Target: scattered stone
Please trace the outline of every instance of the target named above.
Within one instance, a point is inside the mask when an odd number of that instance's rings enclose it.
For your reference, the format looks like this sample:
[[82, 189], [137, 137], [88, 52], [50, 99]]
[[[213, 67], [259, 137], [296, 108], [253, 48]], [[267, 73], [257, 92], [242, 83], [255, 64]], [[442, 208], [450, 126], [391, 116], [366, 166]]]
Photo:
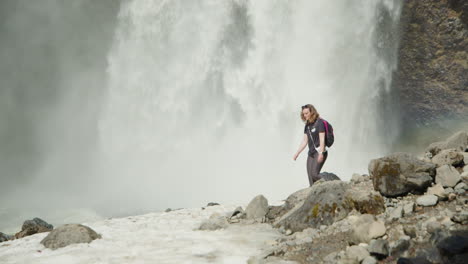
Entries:
[[403, 215], [403, 208], [404, 207], [400, 206], [396, 208], [391, 211], [389, 215], [389, 219], [390, 221], [399, 220]]
[[441, 224], [439, 222], [435, 221], [429, 221], [426, 225], [426, 229], [428, 233], [432, 234], [433, 233], [437, 230], [441, 228]]
[[249, 203], [245, 211], [247, 219], [261, 219], [265, 217], [268, 211], [268, 202], [266, 198], [262, 195], [258, 195]]
[[356, 184], [364, 181], [364, 177], [362, 175], [355, 173], [352, 175], [351, 182], [352, 182]]
[[361, 263], [362, 264], [377, 264], [377, 260], [373, 257], [371, 256], [369, 256], [365, 258]]
[[463, 182], [458, 183], [455, 187], [454, 190], [458, 190], [458, 189], [462, 190], [466, 190], [468, 189], [468, 185]]
[[468, 211], [464, 210], [466, 211], [461, 211], [460, 213], [454, 214], [451, 218], [451, 220], [457, 223], [463, 224], [464, 225], [468, 224]]
[[238, 207], [231, 213], [230, 218], [237, 217], [235, 216], [240, 217], [243, 215], [244, 215], [244, 211], [242, 207], [238, 206], [240, 207]]
[[447, 195], [447, 197], [450, 193], [454, 193], [454, 189], [450, 187], [445, 188], [444, 190]]
[[10, 240], [14, 239], [13, 238], [13, 236], [10, 236], [1, 232], [0, 233], [0, 243], [3, 242]]
[[416, 228], [413, 226], [404, 226], [403, 229], [405, 234], [411, 237], [411, 238], [415, 238], [416, 236]]
[[221, 205], [219, 203], [213, 202], [209, 202], [207, 205], [207, 207]]
[[323, 172], [319, 173], [319, 178], [323, 181], [333, 181], [337, 180], [339, 181], [341, 180], [336, 174], [327, 172]]
[[167, 208], [167, 210], [166, 208], [164, 212], [166, 212], [167, 213], [172, 211], [172, 209], [171, 208]]
[[350, 216], [349, 219], [351, 226], [352, 234], [351, 232], [350, 242], [354, 244], [364, 243], [368, 243], [370, 240], [384, 236], [386, 232], [385, 224], [381, 221], [376, 219], [375, 215], [366, 214], [359, 216]]
[[410, 242], [411, 238], [408, 236], [402, 236], [396, 241], [390, 244], [390, 254], [393, 256], [399, 256], [405, 252], [410, 246]]
[[412, 214], [414, 210], [415, 204], [414, 202], [410, 202], [406, 204], [405, 204], [403, 208], [404, 214], [404, 216], [408, 216]]
[[360, 246], [350, 246], [346, 251], [346, 255], [348, 259], [357, 263], [361, 263], [366, 257], [370, 256], [369, 252], [364, 248]]
[[383, 196], [392, 197], [406, 194], [410, 192], [424, 192], [432, 183], [435, 172], [436, 165], [432, 163], [426, 162], [419, 160], [414, 156], [404, 153], [398, 153], [378, 159], [371, 160], [368, 169], [373, 181], [374, 189], [380, 192]]
[[437, 155], [436, 155], [432, 158], [432, 162], [438, 166], [439, 167], [445, 165], [451, 165], [456, 167], [463, 164], [464, 157], [462, 153], [459, 152], [455, 149], [448, 149], [440, 151]]
[[32, 220], [27, 220], [23, 223], [21, 231], [15, 234], [15, 238], [19, 239], [28, 236], [38, 233], [47, 232], [51, 231], [54, 227], [43, 220], [39, 218], [35, 218]]
[[446, 199], [448, 195], [448, 193], [446, 193], [444, 188], [443, 188], [442, 184], [439, 183], [434, 185], [433, 186], [428, 188], [426, 194], [430, 195], [430, 194], [438, 196], [439, 198]]
[[440, 183], [442, 186], [447, 187], [454, 187], [461, 179], [461, 177], [459, 173], [453, 166], [448, 165], [444, 165], [438, 168], [437, 169], [437, 174], [435, 180], [436, 183]]
[[457, 195], [454, 193], [449, 193], [448, 198], [449, 201], [452, 201], [456, 199]]
[[215, 213], [211, 215], [210, 218], [202, 222], [202, 223], [198, 229], [204, 231], [211, 231], [226, 228], [229, 224], [226, 218], [226, 217], [219, 215], [221, 214]]
[[389, 254], [389, 250], [388, 241], [383, 239], [377, 239], [375, 240], [371, 240], [367, 249], [368, 249], [369, 253], [374, 256], [378, 259], [382, 259], [388, 256]]
[[436, 205], [438, 200], [437, 196], [433, 195], [424, 195], [422, 196], [418, 197], [416, 201], [418, 205], [425, 206], [431, 206]]
[[86, 226], [78, 224], [68, 224], [59, 227], [50, 232], [40, 243], [46, 247], [52, 249], [56, 249], [68, 246], [68, 245], [80, 243], [89, 243], [96, 239], [100, 238], [102, 237], [90, 228]]

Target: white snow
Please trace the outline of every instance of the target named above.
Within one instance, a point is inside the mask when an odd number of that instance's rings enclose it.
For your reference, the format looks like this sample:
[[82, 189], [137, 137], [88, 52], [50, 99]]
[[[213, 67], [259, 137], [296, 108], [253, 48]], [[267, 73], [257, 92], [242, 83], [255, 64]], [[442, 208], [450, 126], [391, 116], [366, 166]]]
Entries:
[[88, 223], [83, 223], [98, 232], [103, 237], [88, 244], [76, 244], [55, 250], [45, 248], [40, 242], [48, 233], [42, 233], [11, 241], [0, 243], [0, 263], [5, 264], [18, 263], [53, 264], [84, 263], [178, 263], [246, 263], [249, 257], [260, 255], [272, 240], [278, 239], [282, 235], [268, 224], [255, 224], [249, 225], [231, 224], [228, 228], [214, 231], [202, 231], [196, 230], [204, 220], [214, 213], [226, 214], [234, 210], [236, 206], [224, 206], [220, 205], [205, 208], [189, 209], [184, 209], [163, 213], [153, 213], [123, 218], [109, 219]]

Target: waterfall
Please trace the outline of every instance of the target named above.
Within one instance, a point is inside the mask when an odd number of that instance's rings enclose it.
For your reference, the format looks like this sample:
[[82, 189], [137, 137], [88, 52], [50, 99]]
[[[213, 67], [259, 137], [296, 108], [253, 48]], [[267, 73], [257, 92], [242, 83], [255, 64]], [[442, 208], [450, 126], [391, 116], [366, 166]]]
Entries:
[[198, 206], [207, 202], [246, 202], [260, 192], [273, 201], [285, 198], [287, 194], [308, 185], [305, 164], [307, 149], [295, 163], [292, 157], [302, 139], [304, 125], [299, 118], [300, 106], [309, 103], [315, 105], [321, 116], [334, 125], [336, 139], [323, 170], [335, 173], [344, 180], [349, 180], [353, 172], [366, 173], [369, 160], [387, 153], [398, 133], [399, 125], [391, 104], [391, 75], [396, 66], [397, 40], [396, 34], [401, 6], [401, 0], [329, 1], [287, 0], [203, 0], [195, 1], [173, 0], [131, 0], [122, 4], [112, 47], [108, 54], [107, 87], [99, 124], [100, 176], [96, 181], [108, 185], [113, 197], [125, 196], [120, 203], [122, 207], [138, 205], [144, 207]]

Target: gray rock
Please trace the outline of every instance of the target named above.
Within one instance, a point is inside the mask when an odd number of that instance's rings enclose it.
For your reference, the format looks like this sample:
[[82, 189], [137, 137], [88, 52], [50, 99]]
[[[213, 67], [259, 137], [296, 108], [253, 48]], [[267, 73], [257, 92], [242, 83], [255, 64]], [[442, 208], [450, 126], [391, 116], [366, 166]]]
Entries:
[[381, 237], [385, 235], [386, 231], [385, 224], [381, 221], [376, 219], [375, 215], [365, 214], [358, 216], [350, 216], [349, 221], [351, 225], [351, 229], [350, 242], [354, 244], [364, 243], [368, 243], [372, 239]]
[[390, 255], [395, 256], [399, 256], [405, 252], [410, 246], [410, 242], [411, 238], [408, 236], [402, 236], [396, 241], [390, 244]]
[[464, 165], [465, 163], [464, 171], [468, 171], [468, 152], [462, 152], [462, 154], [464, 157]]
[[366, 257], [370, 256], [369, 252], [364, 248], [360, 246], [350, 246], [346, 251], [346, 255], [348, 259], [356, 262], [357, 263], [361, 263]]
[[381, 213], [385, 212], [385, 205], [384, 200], [381, 194], [373, 190], [364, 189], [361, 187], [355, 185], [351, 185], [347, 190], [345, 195], [345, 199], [348, 203], [352, 207], [362, 214], [372, 214], [377, 215]]
[[463, 211], [453, 215], [451, 218], [452, 221], [455, 222], [465, 225], [468, 224], [468, 211], [464, 210], [466, 211]]
[[408, 216], [412, 214], [414, 210], [415, 204], [414, 202], [409, 202], [405, 204], [403, 208], [404, 214], [406, 216]]
[[388, 241], [383, 239], [377, 239], [375, 240], [371, 240], [368, 247], [368, 250], [371, 255], [375, 256], [379, 259], [381, 259], [387, 257], [389, 254], [389, 248]]
[[362, 264], [377, 264], [377, 260], [373, 257], [371, 256], [369, 256], [365, 258], [361, 263]]
[[243, 208], [239, 206], [240, 207], [238, 207], [231, 213], [229, 217], [231, 218], [237, 216], [238, 216], [238, 217], [243, 215], [244, 213], [244, 212]]
[[383, 195], [389, 197], [403, 195], [413, 191], [422, 192], [426, 190], [431, 184], [435, 175], [436, 164], [425, 162], [418, 159], [412, 155], [404, 153], [396, 153], [389, 156], [372, 160], [369, 164], [369, 172], [373, 180], [374, 189], [378, 191]]
[[400, 206], [396, 208], [391, 211], [388, 218], [390, 221], [399, 220], [403, 215], [403, 208], [404, 207]]
[[352, 175], [351, 182], [356, 183], [358, 183], [364, 181], [364, 177], [362, 175], [355, 173]]
[[439, 167], [445, 165], [458, 166], [462, 164], [464, 159], [464, 158], [463, 154], [455, 149], [447, 149], [441, 151], [436, 155], [432, 158], [432, 162], [438, 166]]
[[417, 234], [416, 231], [416, 227], [414, 226], [404, 226], [403, 229], [404, 229], [404, 233], [412, 238], [415, 238]]
[[49, 233], [40, 243], [46, 247], [52, 249], [56, 249], [68, 246], [68, 245], [80, 243], [89, 243], [96, 239], [100, 238], [102, 237], [90, 228], [86, 226], [78, 224], [68, 224], [59, 227]]
[[441, 228], [441, 224], [439, 222], [435, 221], [431, 221], [426, 224], [426, 228], [427, 232], [431, 234], [435, 232], [437, 230]]
[[318, 174], [320, 175], [319, 176], [321, 180], [326, 181], [330, 181], [341, 180], [336, 174], [327, 172], [322, 172]]
[[446, 199], [448, 195], [445, 191], [442, 185], [443, 184], [437, 183], [439, 184], [436, 184], [431, 187], [430, 186], [425, 194], [432, 195], [430, 194], [438, 196], [439, 198]]
[[23, 223], [21, 231], [15, 234], [16, 239], [32, 235], [37, 233], [48, 232], [52, 230], [53, 228], [54, 227], [43, 220], [39, 218], [35, 218], [31, 220], [27, 220]]
[[445, 165], [438, 168], [437, 169], [437, 173], [436, 177], [435, 182], [440, 184], [445, 187], [454, 187], [461, 179], [461, 177], [457, 170], [452, 166], [446, 165]]
[[437, 196], [433, 195], [424, 195], [420, 197], [416, 199], [416, 201], [418, 205], [425, 206], [432, 206], [437, 204], [438, 200]]
[[451, 187], [447, 187], [449, 188], [445, 188], [444, 191], [445, 192], [447, 196], [451, 193], [454, 193], [454, 189]]
[[202, 222], [199, 228], [197, 229], [204, 231], [211, 231], [226, 228], [229, 224], [226, 218], [227, 217], [222, 216], [217, 213], [215, 213], [211, 215], [210, 218]]
[[3, 242], [13, 239], [13, 236], [10, 236], [1, 232], [0, 233], [0, 243]]
[[207, 205], [207, 207], [221, 205], [219, 203], [213, 202], [209, 202]]
[[437, 155], [441, 150], [448, 149], [455, 149], [464, 152], [466, 149], [468, 145], [468, 133], [464, 131], [461, 131], [456, 133], [449, 138], [445, 141], [433, 143], [427, 148], [427, 151], [431, 152], [433, 156]]
[[264, 217], [265, 217], [268, 212], [268, 202], [266, 198], [262, 195], [258, 195], [250, 202], [245, 211], [247, 219], [260, 219]]
[[468, 187], [468, 185], [463, 182], [461, 182], [457, 184], [454, 189], [455, 191], [460, 189], [461, 190], [466, 190]]
[[274, 223], [275, 226], [282, 226], [295, 232], [301, 231], [306, 228], [311, 227], [317, 228], [322, 225], [328, 225], [334, 222], [345, 218], [352, 209], [345, 200], [345, 194], [349, 184], [341, 181], [328, 181], [317, 185], [315, 184], [310, 188], [310, 192], [307, 193], [307, 197], [305, 200], [300, 202], [293, 208]]

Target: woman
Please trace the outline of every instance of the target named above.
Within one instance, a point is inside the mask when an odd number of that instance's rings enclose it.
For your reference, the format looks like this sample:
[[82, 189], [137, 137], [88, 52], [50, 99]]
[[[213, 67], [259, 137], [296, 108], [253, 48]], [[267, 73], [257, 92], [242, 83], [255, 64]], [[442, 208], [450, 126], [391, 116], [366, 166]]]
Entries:
[[320, 178], [319, 173], [325, 162], [327, 158], [328, 154], [325, 145], [325, 126], [322, 119], [319, 118], [319, 114], [313, 105], [309, 104], [302, 106], [301, 115], [300, 113], [301, 118], [305, 123], [304, 134], [302, 143], [300, 145], [298, 151], [294, 155], [293, 159], [296, 160], [299, 155], [304, 149], [308, 144], [309, 148], [307, 163], [307, 170], [310, 186], [312, 186], [314, 182], [318, 181]]

